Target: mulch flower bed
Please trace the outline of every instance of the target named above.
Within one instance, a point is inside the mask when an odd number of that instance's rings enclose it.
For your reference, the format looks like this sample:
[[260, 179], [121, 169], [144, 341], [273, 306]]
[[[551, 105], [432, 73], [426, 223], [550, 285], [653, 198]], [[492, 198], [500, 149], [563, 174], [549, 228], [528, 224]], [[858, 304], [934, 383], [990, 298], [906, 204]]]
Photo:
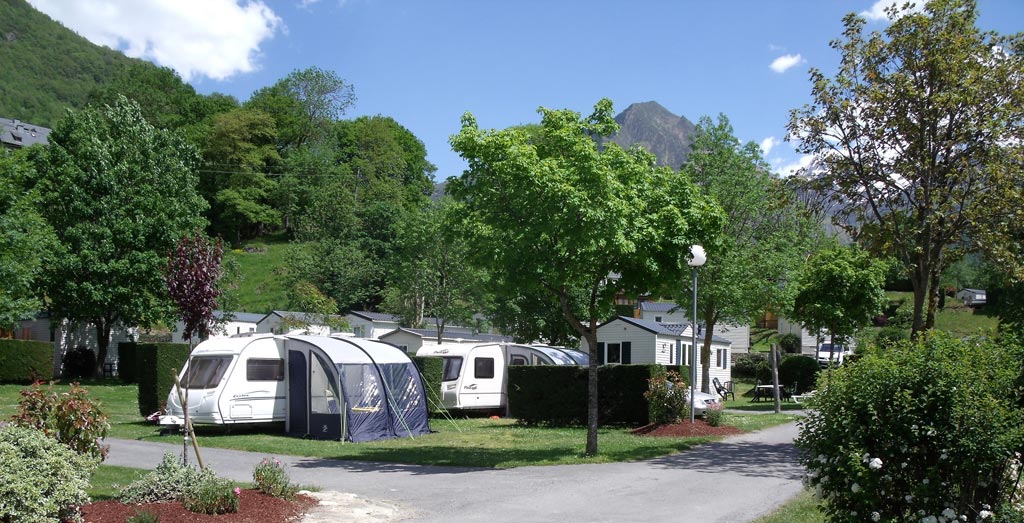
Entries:
[[82, 515], [86, 523], [123, 523], [138, 512], [148, 511], [159, 517], [160, 523], [290, 523], [299, 521], [304, 514], [317, 504], [316, 500], [307, 496], [299, 495], [290, 500], [273, 497], [254, 490], [242, 490], [239, 495], [239, 512], [219, 515], [198, 514], [187, 511], [181, 502], [170, 502], [127, 505], [117, 501], [101, 501], [82, 506]]
[[631, 432], [635, 435], [658, 437], [682, 437], [705, 436], [727, 436], [731, 435], [742, 434], [743, 431], [735, 427], [721, 425], [716, 427], [712, 427], [702, 420], [698, 419], [691, 424], [689, 421], [669, 424], [652, 424], [637, 428]]

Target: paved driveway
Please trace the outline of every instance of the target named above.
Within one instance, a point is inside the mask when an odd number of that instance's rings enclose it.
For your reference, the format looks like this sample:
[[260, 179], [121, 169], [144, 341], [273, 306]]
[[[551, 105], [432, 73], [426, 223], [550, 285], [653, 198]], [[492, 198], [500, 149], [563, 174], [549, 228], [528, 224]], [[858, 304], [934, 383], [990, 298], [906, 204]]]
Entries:
[[[288, 465], [292, 481], [397, 505], [411, 522], [575, 522], [682, 521], [734, 523], [750, 520], [768, 512], [800, 491], [801, 470], [792, 441], [797, 432], [795, 422], [754, 433], [741, 435], [663, 458], [627, 463], [526, 467], [503, 470], [422, 466], [277, 456]], [[180, 453], [182, 446], [111, 439], [111, 451], [106, 464], [153, 468], [159, 461], [164, 450]], [[251, 471], [264, 454], [205, 448], [203, 458], [220, 476], [251, 482]]]

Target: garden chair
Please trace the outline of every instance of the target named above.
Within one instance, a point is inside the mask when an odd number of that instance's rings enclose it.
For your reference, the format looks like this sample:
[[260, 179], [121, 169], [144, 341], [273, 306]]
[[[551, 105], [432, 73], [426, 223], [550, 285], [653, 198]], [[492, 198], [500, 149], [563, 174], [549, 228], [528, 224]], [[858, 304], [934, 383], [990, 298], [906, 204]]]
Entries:
[[797, 382], [795, 382], [789, 387], [780, 387], [780, 395], [782, 400], [787, 401], [792, 401], [794, 396], [797, 394]]
[[715, 388], [717, 393], [722, 397], [723, 401], [728, 399], [731, 396], [734, 401], [735, 399], [735, 395], [733, 391], [732, 392], [731, 381], [726, 383], [726, 385], [723, 385], [719, 378], [715, 377], [713, 380], [713, 384]]

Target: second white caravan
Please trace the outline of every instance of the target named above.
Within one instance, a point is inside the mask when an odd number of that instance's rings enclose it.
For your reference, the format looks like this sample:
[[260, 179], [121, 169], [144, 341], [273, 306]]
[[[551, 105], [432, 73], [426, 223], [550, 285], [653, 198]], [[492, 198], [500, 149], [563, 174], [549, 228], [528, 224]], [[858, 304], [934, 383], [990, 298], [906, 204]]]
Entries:
[[[439, 392], [441, 405], [448, 409], [483, 410], [505, 410], [507, 403], [508, 369], [509, 365], [587, 365], [587, 354], [577, 350], [539, 345], [493, 344], [470, 345], [464, 344], [439, 344], [420, 347], [417, 356], [443, 358], [442, 379]], [[428, 396], [433, 397], [434, 393], [428, 390]]]

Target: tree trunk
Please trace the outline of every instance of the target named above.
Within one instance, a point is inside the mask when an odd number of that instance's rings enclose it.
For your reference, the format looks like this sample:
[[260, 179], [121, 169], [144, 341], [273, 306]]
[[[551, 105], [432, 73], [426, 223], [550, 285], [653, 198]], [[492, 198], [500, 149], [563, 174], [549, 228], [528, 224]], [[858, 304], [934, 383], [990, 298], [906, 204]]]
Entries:
[[105, 318], [99, 318], [94, 320], [94, 324], [97, 332], [97, 359], [95, 373], [97, 377], [103, 377], [103, 363], [105, 362], [111, 335], [111, 327], [112, 321]]
[[927, 275], [921, 275], [919, 269], [915, 269], [912, 273], [911, 277], [911, 281], [913, 288], [914, 299], [911, 338], [917, 340], [917, 336], [925, 330], [924, 315], [924, 305], [926, 300], [927, 286]]
[[588, 404], [586, 449], [585, 456], [596, 456], [598, 452], [598, 373], [598, 357], [596, 329], [587, 329], [584, 335], [588, 345], [589, 351], [587, 398]]
[[710, 393], [710, 389], [709, 385], [711, 381], [710, 374], [710, 368], [711, 346], [715, 323], [714, 320], [705, 319], [706, 327], [701, 352], [700, 362], [702, 367], [700, 389], [704, 393]]

